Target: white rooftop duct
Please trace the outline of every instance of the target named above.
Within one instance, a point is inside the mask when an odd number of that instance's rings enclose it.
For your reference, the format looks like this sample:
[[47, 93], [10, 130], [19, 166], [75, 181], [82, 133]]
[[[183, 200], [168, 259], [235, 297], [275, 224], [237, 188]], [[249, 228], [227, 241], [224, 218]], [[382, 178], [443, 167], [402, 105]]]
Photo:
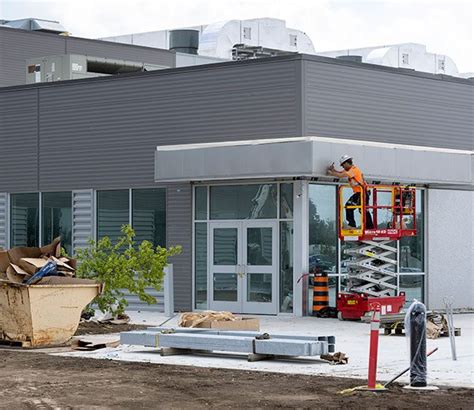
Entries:
[[442, 74], [455, 76], [459, 75], [457, 67], [453, 60], [447, 55], [432, 53], [428, 52], [425, 45], [413, 43], [398, 44], [383, 46], [320, 52], [316, 54], [328, 57], [355, 56], [360, 56], [364, 63], [374, 64], [398, 68], [405, 68], [435, 74]]

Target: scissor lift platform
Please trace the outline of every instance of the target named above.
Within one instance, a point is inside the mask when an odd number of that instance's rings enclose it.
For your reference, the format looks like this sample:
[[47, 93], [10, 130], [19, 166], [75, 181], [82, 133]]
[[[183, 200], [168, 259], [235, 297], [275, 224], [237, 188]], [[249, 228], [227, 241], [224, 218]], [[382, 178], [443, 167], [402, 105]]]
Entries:
[[[416, 236], [416, 190], [412, 187], [373, 185], [368, 185], [366, 190], [361, 190], [359, 203], [347, 203], [348, 198], [353, 194], [351, 186], [339, 186], [339, 210], [338, 214], [339, 224], [339, 237], [344, 246], [344, 255], [350, 256], [346, 262], [348, 269], [348, 282], [347, 291], [338, 293], [337, 302], [338, 315], [340, 319], [358, 319], [369, 311], [371, 303], [379, 303], [384, 314], [399, 313], [405, 302], [405, 294], [394, 295], [397, 290], [398, 263], [399, 259], [397, 241], [403, 237]], [[357, 226], [348, 226], [345, 220], [346, 210], [352, 210], [357, 218]]]

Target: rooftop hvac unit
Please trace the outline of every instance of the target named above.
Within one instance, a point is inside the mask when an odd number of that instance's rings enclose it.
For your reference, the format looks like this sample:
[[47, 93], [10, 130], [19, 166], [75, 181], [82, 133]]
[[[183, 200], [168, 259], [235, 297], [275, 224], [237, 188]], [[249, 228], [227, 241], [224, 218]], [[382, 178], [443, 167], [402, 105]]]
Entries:
[[160, 69], [169, 68], [170, 67], [137, 62], [97, 57], [70, 54], [35, 58], [27, 60], [26, 75], [26, 84], [44, 82], [48, 82], [77, 79], [87, 78], [134, 72], [149, 71]]

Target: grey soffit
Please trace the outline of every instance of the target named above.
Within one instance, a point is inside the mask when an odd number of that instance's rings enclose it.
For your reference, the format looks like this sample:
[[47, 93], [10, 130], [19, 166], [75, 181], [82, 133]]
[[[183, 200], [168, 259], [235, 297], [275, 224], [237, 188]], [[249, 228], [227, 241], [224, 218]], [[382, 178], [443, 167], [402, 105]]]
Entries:
[[326, 167], [344, 154], [351, 154], [356, 164], [361, 167], [367, 179], [385, 182], [395, 182], [417, 184], [442, 185], [448, 187], [473, 187], [473, 151], [431, 148], [394, 144], [319, 137], [296, 137], [298, 138], [277, 139], [163, 146], [157, 147], [155, 154], [155, 182], [188, 181], [200, 181], [279, 177], [326, 177]]

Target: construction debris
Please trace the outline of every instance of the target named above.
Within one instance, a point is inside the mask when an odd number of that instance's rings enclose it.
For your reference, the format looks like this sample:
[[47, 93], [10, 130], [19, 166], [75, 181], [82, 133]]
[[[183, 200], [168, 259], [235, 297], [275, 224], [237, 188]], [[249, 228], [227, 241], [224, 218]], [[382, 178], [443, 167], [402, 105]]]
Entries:
[[347, 357], [345, 353], [339, 352], [337, 352], [333, 354], [325, 354], [320, 356], [321, 359], [328, 361], [331, 365], [335, 365], [346, 364], [348, 363], [349, 357]]
[[[448, 337], [449, 335], [448, 323], [443, 313], [427, 311], [427, 323], [426, 330], [428, 339], [436, 339], [440, 337]], [[394, 335], [401, 336], [405, 335], [404, 320], [404, 313], [399, 314], [385, 315], [381, 315], [381, 325], [384, 330], [384, 335]], [[461, 328], [454, 328], [454, 336], [461, 336]]]
[[236, 316], [230, 312], [224, 311], [219, 312], [217, 311], [205, 311], [203, 312], [188, 312], [181, 315], [178, 326], [182, 327], [195, 328], [208, 328], [226, 330], [246, 330], [259, 331], [260, 327], [259, 320], [255, 318], [245, 318]]
[[71, 342], [71, 347], [73, 350], [90, 351], [96, 350], [108, 347], [114, 348], [120, 346], [120, 337], [116, 335], [90, 335], [84, 336], [74, 337]]
[[51, 284], [44, 279], [51, 276], [66, 277], [73, 277], [75, 273], [76, 261], [70, 258], [61, 257], [61, 238], [58, 237], [50, 244], [43, 247], [18, 247], [7, 250], [0, 250], [0, 280], [12, 283], [22, 284]]

